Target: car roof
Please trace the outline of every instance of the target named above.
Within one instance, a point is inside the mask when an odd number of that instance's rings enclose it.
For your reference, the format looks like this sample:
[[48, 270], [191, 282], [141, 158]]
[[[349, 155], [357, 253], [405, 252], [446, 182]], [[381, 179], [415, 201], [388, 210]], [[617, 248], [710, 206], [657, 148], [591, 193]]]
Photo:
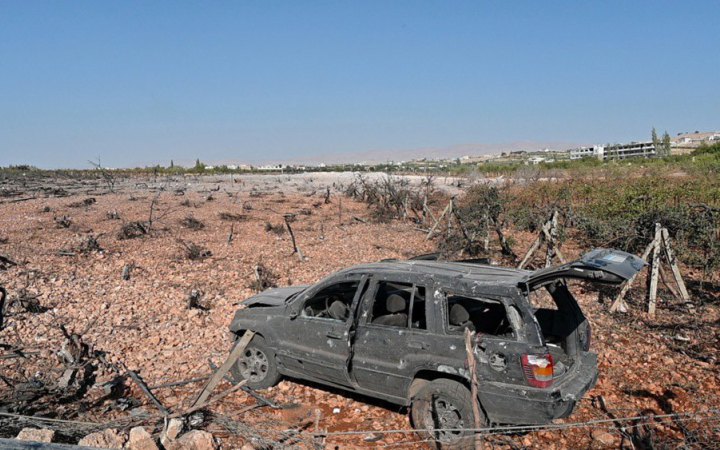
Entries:
[[347, 269], [349, 271], [388, 271], [432, 275], [449, 278], [459, 278], [469, 282], [484, 283], [491, 283], [497, 285], [516, 286], [527, 279], [530, 271], [518, 269], [463, 262], [433, 261], [421, 260], [393, 260], [357, 265]]

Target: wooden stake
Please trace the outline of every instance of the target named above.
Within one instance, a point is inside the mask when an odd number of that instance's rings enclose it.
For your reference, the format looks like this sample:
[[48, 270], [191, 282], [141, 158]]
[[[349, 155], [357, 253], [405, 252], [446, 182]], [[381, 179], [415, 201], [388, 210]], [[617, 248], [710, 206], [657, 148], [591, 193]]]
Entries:
[[654, 245], [652, 253], [651, 272], [650, 285], [649, 290], [648, 311], [649, 315], [654, 318], [655, 314], [659, 271], [661, 243], [661, 225], [658, 223], [655, 224], [655, 232]]
[[676, 261], [676, 259], [670, 245], [670, 239], [668, 230], [664, 227], [661, 232], [663, 244], [666, 256], [674, 277], [679, 289], [682, 298], [685, 302], [689, 302], [690, 298]]
[[565, 259], [558, 247], [558, 232], [559, 228], [558, 221], [558, 212], [555, 210], [549, 220], [543, 224], [540, 232], [518, 266], [519, 269], [523, 269], [532, 259], [534, 255], [544, 242], [547, 246], [545, 267], [551, 266], [553, 258], [557, 257], [561, 263], [565, 263]]
[[300, 261], [304, 261], [304, 256], [302, 252], [296, 242], [295, 236], [290, 224], [290, 219], [294, 217], [294, 214], [285, 214], [284, 217], [285, 223], [291, 237], [293, 247], [294, 251], [293, 253], [297, 253]]
[[435, 224], [428, 233], [425, 240], [429, 240], [433, 235], [440, 223], [446, 215], [451, 206], [451, 202], [449, 202], [445, 209], [444, 209], [442, 213], [436, 221]]
[[489, 251], [490, 230], [489, 221], [489, 213], [486, 207], [486, 211], [484, 214], [484, 224], [485, 232], [483, 244], [484, 251], [487, 252]]
[[[611, 306], [610, 311], [613, 312], [619, 311], [622, 312], [627, 312], [627, 306], [623, 299], [629, 290], [637, 276], [639, 272], [630, 277], [625, 283]], [[654, 239], [646, 248], [642, 256], [643, 261], [647, 262], [650, 253], [654, 246]]]
[[233, 349], [227, 359], [223, 364], [213, 375], [199, 393], [191, 405], [191, 407], [204, 403], [209, 397], [211, 393], [229, 371], [231, 367], [235, 364], [245, 350], [245, 349], [255, 335], [255, 331], [246, 331], [238, 343]]
[[540, 246], [543, 239], [543, 235], [541, 233], [535, 240], [531, 246], [526, 253], [522, 260], [518, 266], [518, 269], [523, 269], [529, 262], [534, 254]]
[[454, 198], [451, 198], [448, 207], [449, 209], [447, 219], [447, 236], [450, 237], [451, 233], [454, 204]]
[[[471, 392], [474, 421], [474, 428], [477, 430], [482, 428], [482, 414], [480, 408], [478, 397], [478, 384], [476, 362], [474, 351], [473, 341], [476, 335], [466, 328], [464, 335], [468, 369], [471, 375]], [[482, 437], [478, 431], [476, 431], [474, 440], [476, 449], [483, 449]]]

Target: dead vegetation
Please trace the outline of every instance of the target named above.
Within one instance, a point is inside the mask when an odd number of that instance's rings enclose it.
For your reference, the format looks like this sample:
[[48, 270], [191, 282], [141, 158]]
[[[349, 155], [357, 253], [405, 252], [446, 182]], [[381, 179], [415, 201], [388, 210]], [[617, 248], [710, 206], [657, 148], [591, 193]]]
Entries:
[[180, 221], [181, 225], [185, 228], [192, 230], [200, 230], [206, 227], [205, 226], [204, 223], [197, 219], [192, 216], [187, 216]]
[[[3, 223], [4, 255], [18, 265], [6, 265], [0, 276], [9, 293], [0, 305], [0, 376], [0, 412], [12, 408], [21, 418], [0, 415], [0, 436], [11, 436], [24, 426], [47, 427], [38, 416], [85, 423], [53, 425], [63, 442], [75, 443], [87, 433], [115, 427], [122, 434], [138, 423], [146, 426], [156, 441], [161, 436], [165, 416], [126, 370], [132, 370], [170, 414], [184, 414], [199, 382], [209, 375], [208, 359], [219, 362], [227, 355], [226, 327], [237, 302], [260, 290], [289, 283], [307, 284], [347, 265], [392, 257], [401, 258], [447, 248], [447, 258], [485, 258], [507, 265], [513, 260], [503, 254], [497, 225], [520, 262], [554, 212], [558, 211], [558, 249], [569, 260], [591, 246], [629, 242], [638, 254], [653, 238], [655, 217], [665, 218], [696, 311], [691, 313], [659, 278], [656, 319], [648, 318], [645, 280], [641, 277], [626, 295], [628, 313], [622, 315], [609, 312], [616, 289], [603, 294], [587, 289], [578, 296], [593, 325], [593, 349], [601, 355], [601, 381], [569, 421], [578, 423], [627, 417], [646, 417], [602, 428], [603, 435], [589, 432], [587, 427], [533, 430], [503, 438], [488, 436], [485, 442], [498, 448], [544, 446], [587, 449], [609, 440], [612, 447], [647, 444], [646, 448], [709, 448], [718, 436], [697, 414], [677, 422], [650, 417], [667, 414], [691, 414], [718, 407], [717, 347], [720, 342], [716, 272], [712, 262], [717, 240], [717, 205], [683, 184], [698, 202], [688, 202], [686, 195], [639, 189], [636, 200], [627, 203], [624, 181], [614, 182], [631, 216], [595, 195], [596, 186], [526, 184], [530, 191], [511, 186], [458, 196], [444, 217], [450, 198], [430, 186], [396, 184], [390, 192], [386, 182], [372, 183], [368, 194], [333, 195], [325, 204], [326, 184], [317, 187], [314, 196], [286, 194], [283, 203], [270, 202], [284, 186], [271, 177], [242, 191], [253, 203], [218, 194], [212, 203], [204, 203], [207, 189], [185, 188], [183, 200], [206, 226], [202, 241], [176, 243], [186, 209], [176, 209], [180, 199], [155, 203], [148, 227], [148, 204], [162, 186], [151, 182], [129, 191], [118, 178], [112, 196], [98, 193], [93, 207], [72, 209], [72, 219], [65, 217], [69, 195], [87, 196], [90, 189], [103, 188], [103, 179], [78, 188], [72, 179], [48, 190], [33, 189], [34, 201], [2, 204], [4, 216], [19, 219]], [[274, 405], [301, 404], [300, 410], [275, 409], [245, 394], [228, 395], [192, 420], [233, 448], [246, 443], [291, 442], [316, 427], [301, 428], [286, 416], [313, 416], [320, 409], [319, 427], [328, 446], [424, 446], [409, 434], [385, 434], [384, 430], [410, 430], [404, 414], [346, 395], [284, 380], [279, 387], [261, 394]], [[94, 236], [103, 251], [91, 250], [88, 257], [57, 258], [56, 249], [69, 247], [73, 236]], [[33, 230], [26, 218], [45, 210], [69, 221], [63, 227], [44, 217], [43, 229]], [[297, 242], [312, 257], [301, 264], [295, 256], [283, 214], [296, 214], [290, 223]], [[187, 249], [192, 243], [200, 256], [207, 246], [217, 253], [211, 264], [188, 263]], [[121, 211], [130, 232], [117, 231], [121, 223], [104, 220], [104, 211]], [[544, 266], [547, 249], [543, 242], [526, 266]], [[244, 220], [221, 218], [222, 211], [236, 211], [241, 204]], [[369, 440], [331, 433], [365, 430]], [[26, 284], [21, 272], [36, 269], [34, 284]], [[73, 363], [61, 354], [63, 347], [79, 357]], [[14, 199], [28, 195], [28, 188], [18, 188]], [[195, 289], [203, 291], [195, 302], [188, 293]], [[612, 213], [624, 217], [612, 227]], [[87, 348], [72, 343], [75, 334]], [[233, 246], [225, 245], [231, 228]], [[86, 378], [85, 366], [96, 367]], [[376, 213], [389, 223], [376, 223]], [[601, 395], [607, 410], [597, 406]], [[172, 197], [172, 184], [163, 192]], [[192, 419], [185, 415], [185, 429]]]
[[103, 250], [98, 241], [98, 236], [88, 235], [81, 239], [80, 242], [73, 247], [72, 251], [82, 254], [86, 255], [95, 252], [102, 252]]
[[87, 207], [91, 206], [96, 203], [97, 200], [93, 197], [89, 197], [81, 201], [73, 202], [67, 205], [70, 208], [74, 208]]
[[136, 221], [132, 221], [124, 224], [121, 228], [117, 236], [121, 240], [133, 239], [141, 237], [147, 235], [149, 231], [149, 228], [147, 224], [142, 222]]
[[270, 222], [266, 222], [264, 226], [265, 231], [279, 236], [285, 234], [286, 230], [284, 224], [274, 224]]
[[190, 241], [187, 242], [181, 239], [176, 240], [180, 246], [183, 257], [189, 260], [194, 261], [201, 261], [208, 258], [212, 256], [212, 252], [210, 250], [203, 247]]
[[254, 277], [248, 286], [251, 289], [256, 292], [261, 292], [266, 289], [276, 287], [279, 280], [279, 277], [270, 269], [262, 263], [259, 263], [253, 267], [253, 275]]
[[53, 219], [55, 223], [57, 228], [69, 228], [72, 224], [72, 219], [66, 216], [62, 216], [60, 217], [56, 217]]
[[248, 216], [244, 214], [239, 214], [227, 212], [222, 212], [220, 213], [219, 214], [219, 218], [224, 221], [233, 221], [237, 222], [247, 220]]

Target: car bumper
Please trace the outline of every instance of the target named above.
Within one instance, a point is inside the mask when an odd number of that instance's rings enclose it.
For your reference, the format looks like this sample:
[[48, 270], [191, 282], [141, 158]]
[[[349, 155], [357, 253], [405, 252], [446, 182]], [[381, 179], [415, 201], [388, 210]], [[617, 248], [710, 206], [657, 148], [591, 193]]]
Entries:
[[564, 418], [569, 416], [582, 396], [596, 384], [598, 375], [597, 366], [597, 355], [587, 352], [571, 369], [567, 374], [550, 388], [543, 389], [496, 383], [491, 383], [480, 389], [480, 396], [481, 402], [490, 420], [495, 423], [520, 424], [545, 424], [550, 422], [554, 419]]

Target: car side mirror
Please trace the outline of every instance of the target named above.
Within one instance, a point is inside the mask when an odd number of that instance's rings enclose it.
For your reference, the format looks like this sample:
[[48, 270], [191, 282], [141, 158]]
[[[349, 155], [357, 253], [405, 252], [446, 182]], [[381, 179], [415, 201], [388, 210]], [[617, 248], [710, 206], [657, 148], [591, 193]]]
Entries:
[[300, 311], [298, 307], [296, 306], [291, 306], [289, 310], [288, 315], [290, 319], [294, 319], [298, 317], [300, 313]]

